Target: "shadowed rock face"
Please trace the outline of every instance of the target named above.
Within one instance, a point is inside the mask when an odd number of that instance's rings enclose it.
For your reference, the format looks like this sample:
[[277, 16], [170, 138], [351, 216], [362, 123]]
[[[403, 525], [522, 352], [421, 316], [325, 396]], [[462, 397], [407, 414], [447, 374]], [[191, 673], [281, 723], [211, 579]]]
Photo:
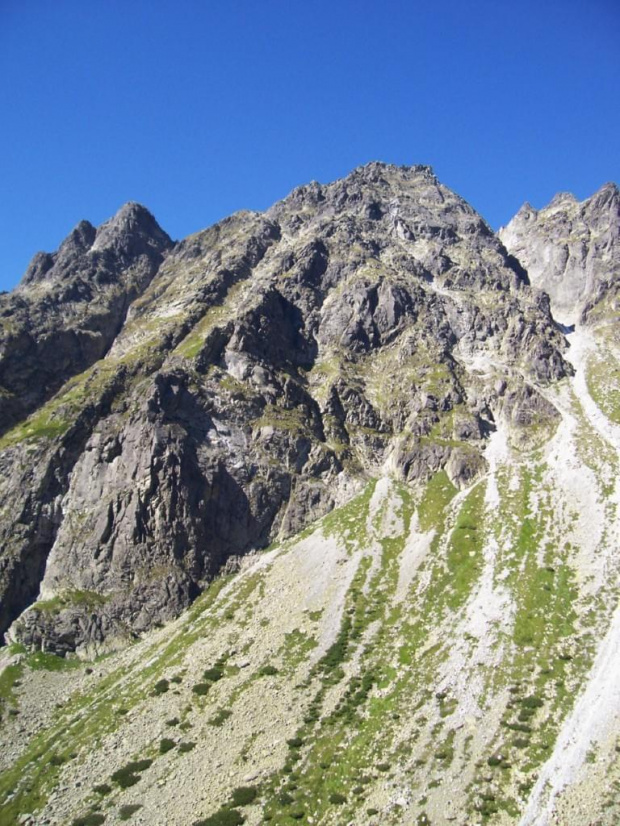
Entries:
[[100, 650], [178, 614], [218, 572], [249, 551], [294, 533], [352, 495], [368, 477], [385, 470], [413, 484], [444, 468], [456, 486], [465, 486], [486, 469], [482, 451], [498, 417], [508, 421], [516, 441], [525, 446], [532, 422], [540, 432], [554, 427], [558, 414], [536, 389], [562, 378], [569, 369], [562, 356], [566, 342], [551, 319], [548, 297], [530, 288], [526, 273], [471, 206], [439, 183], [428, 167], [399, 168], [375, 162], [330, 185], [302, 186], [264, 214], [242, 212], [174, 246], [145, 209], [131, 204], [97, 230], [82, 222], [54, 256], [37, 255], [20, 287], [2, 301], [20, 320], [18, 333], [5, 326], [0, 363], [5, 425], [19, 421], [1, 440], [0, 627], [28, 645], [64, 652]]
[[596, 322], [618, 311], [618, 287], [620, 272], [620, 192], [615, 184], [609, 182], [590, 198], [580, 203], [571, 193], [562, 193], [556, 196], [548, 206], [538, 211], [526, 203], [499, 235], [506, 247], [528, 271], [532, 284], [548, 293], [551, 299], [554, 315], [565, 324]]

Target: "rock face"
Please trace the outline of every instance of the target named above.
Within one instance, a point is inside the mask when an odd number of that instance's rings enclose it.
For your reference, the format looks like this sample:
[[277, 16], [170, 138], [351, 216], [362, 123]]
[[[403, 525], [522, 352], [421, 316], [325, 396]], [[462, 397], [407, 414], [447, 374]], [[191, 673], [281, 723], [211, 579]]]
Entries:
[[80, 222], [54, 254], [40, 253], [35, 255], [18, 288], [11, 294], [0, 296], [0, 433], [24, 417], [58, 390], [68, 378], [81, 372], [104, 356], [121, 328], [130, 304], [145, 289], [172, 245], [171, 241], [144, 207], [130, 202], [97, 230], [87, 221]]
[[596, 322], [617, 313], [619, 308], [618, 285], [620, 281], [620, 192], [615, 184], [609, 182], [587, 200], [579, 203], [571, 193], [562, 193], [556, 196], [548, 206], [538, 211], [526, 203], [506, 227], [500, 230], [499, 236], [506, 247], [527, 270], [532, 284], [549, 294], [555, 317], [565, 324]]
[[566, 342], [551, 318], [548, 296], [530, 287], [527, 273], [469, 204], [440, 184], [428, 167], [399, 168], [375, 162], [330, 185], [304, 185], [264, 214], [242, 212], [173, 246], [145, 209], [130, 204], [97, 230], [82, 222], [54, 256], [37, 255], [18, 290], [3, 299], [6, 323], [0, 362], [4, 427], [19, 421], [1, 440], [0, 628], [31, 647], [93, 653], [180, 613], [224, 566], [251, 550], [294, 533], [352, 495], [366, 479], [385, 471], [413, 484], [444, 468], [454, 485], [464, 486], [485, 470], [484, 447], [498, 420], [507, 421], [516, 442], [527, 444], [530, 424], [539, 433], [554, 427], [559, 414], [539, 391], [571, 371], [563, 357]]

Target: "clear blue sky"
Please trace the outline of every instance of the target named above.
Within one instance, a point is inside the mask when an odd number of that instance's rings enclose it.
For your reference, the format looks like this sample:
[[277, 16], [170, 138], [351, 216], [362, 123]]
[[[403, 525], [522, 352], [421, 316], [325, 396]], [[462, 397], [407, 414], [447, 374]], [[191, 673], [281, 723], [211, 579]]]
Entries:
[[52, 250], [82, 217], [99, 224], [129, 199], [145, 203], [173, 238], [180, 238], [242, 208], [263, 209], [298, 185], [313, 179], [327, 182], [370, 160], [431, 164], [439, 178], [470, 201], [495, 228], [508, 220], [525, 199], [540, 207], [561, 189], [585, 198], [608, 180], [620, 180], [620, 2], [616, 0], [445, 0], [435, 3], [412, 0], [304, 0], [0, 0], [0, 289], [14, 286], [37, 249]]

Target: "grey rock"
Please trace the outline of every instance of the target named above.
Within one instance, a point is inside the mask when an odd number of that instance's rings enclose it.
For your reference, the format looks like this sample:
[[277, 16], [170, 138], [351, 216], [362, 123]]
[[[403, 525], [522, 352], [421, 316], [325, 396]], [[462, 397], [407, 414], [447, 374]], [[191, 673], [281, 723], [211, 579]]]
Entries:
[[[220, 571], [237, 569], [244, 555], [294, 533], [339, 504], [369, 476], [390, 471], [413, 485], [443, 468], [456, 486], [464, 487], [485, 471], [484, 442], [500, 415], [518, 429], [530, 422], [552, 422], [555, 412], [535, 388], [559, 380], [570, 370], [562, 355], [567, 343], [551, 317], [548, 299], [529, 286], [526, 274], [474, 209], [437, 181], [429, 167], [396, 167], [375, 162], [330, 185], [301, 186], [265, 214], [241, 212], [175, 245], [134, 205], [96, 231], [84, 222], [73, 232], [55, 256], [37, 255], [18, 291], [4, 299], [36, 317], [44, 295], [52, 295], [55, 309], [35, 336], [41, 355], [17, 347], [8, 331], [0, 347], [14, 407], [4, 422], [20, 420], [0, 441], [0, 600], [0, 629], [32, 648], [88, 654], [108, 649], [180, 614]], [[43, 343], [67, 328], [102, 337], [86, 360], [65, 360], [38, 396], [19, 383], [24, 360], [24, 382], [49, 364]], [[495, 366], [487, 378], [476, 375], [467, 365], [482, 356]], [[101, 284], [103, 309], [91, 308], [93, 284]]]
[[105, 355], [122, 326], [130, 304], [147, 286], [173, 243], [145, 207], [131, 202], [122, 207], [114, 217], [96, 229], [87, 221], [82, 221], [63, 242], [56, 253], [39, 253], [35, 255], [20, 284], [13, 293], [0, 296], [0, 434], [49, 398], [71, 377], [83, 371]]
[[580, 203], [570, 192], [557, 194], [548, 206], [538, 211], [527, 202], [506, 227], [500, 230], [499, 235], [506, 247], [526, 269], [532, 284], [549, 294], [556, 319], [566, 325], [602, 320], [617, 312], [620, 269], [620, 192], [615, 184], [609, 182], [591, 197]]

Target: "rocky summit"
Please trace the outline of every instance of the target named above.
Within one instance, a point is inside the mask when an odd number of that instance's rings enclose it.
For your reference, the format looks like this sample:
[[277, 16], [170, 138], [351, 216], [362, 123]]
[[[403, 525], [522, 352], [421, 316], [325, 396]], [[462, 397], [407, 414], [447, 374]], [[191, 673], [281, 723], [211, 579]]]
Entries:
[[517, 256], [527, 269], [533, 285], [547, 292], [553, 303], [556, 317], [570, 325], [579, 322], [608, 319], [612, 321], [620, 306], [618, 293], [620, 281], [620, 192], [615, 184], [609, 182], [590, 198], [581, 203], [570, 193], [559, 193], [547, 207], [538, 212], [526, 203], [508, 225], [500, 230], [499, 236], [510, 252]]
[[7, 643], [0, 650], [0, 824], [221, 824], [522, 824], [614, 825], [620, 820], [620, 370], [620, 194], [611, 183], [583, 203], [564, 193], [539, 212], [527, 204], [499, 234], [425, 166], [401, 167], [371, 162], [332, 184], [303, 185], [264, 213], [243, 212], [174, 243], [146, 208], [131, 202], [98, 229], [83, 220], [54, 253], [37, 253], [16, 291], [0, 296], [0, 629]]

